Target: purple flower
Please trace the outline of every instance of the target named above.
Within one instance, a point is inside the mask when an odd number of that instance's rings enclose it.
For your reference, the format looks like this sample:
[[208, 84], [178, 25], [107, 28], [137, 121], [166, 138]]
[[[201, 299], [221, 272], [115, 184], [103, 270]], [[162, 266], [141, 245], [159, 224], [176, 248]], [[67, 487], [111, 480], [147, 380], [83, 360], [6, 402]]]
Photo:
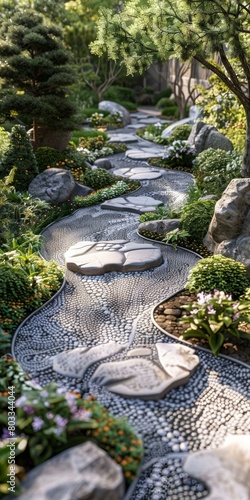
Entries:
[[12, 434], [11, 436], [7, 428], [3, 428], [3, 430], [1, 438], [3, 440], [13, 438]]
[[64, 418], [60, 415], [56, 415], [54, 420], [58, 427], [61, 427], [59, 428], [64, 429], [66, 426], [68, 422], [68, 419]]
[[30, 405], [25, 405], [24, 407], [23, 405], [23, 410], [29, 415], [31, 415], [35, 413], [35, 411], [34, 407], [33, 407]]
[[66, 389], [62, 387], [58, 387], [56, 391], [58, 395], [60, 395], [65, 394], [66, 390]]
[[20, 407], [24, 406], [27, 401], [27, 397], [24, 395], [23, 395], [17, 399], [16, 403], [16, 407]]
[[91, 412], [83, 409], [79, 409], [75, 414], [74, 416], [76, 419], [83, 420], [89, 420], [91, 418], [92, 414]]
[[54, 414], [51, 412], [47, 412], [46, 414], [46, 418], [50, 420], [54, 418]]
[[32, 427], [34, 431], [38, 431], [41, 430], [44, 425], [44, 421], [39, 417], [34, 417], [34, 419], [31, 425], [32, 425]]

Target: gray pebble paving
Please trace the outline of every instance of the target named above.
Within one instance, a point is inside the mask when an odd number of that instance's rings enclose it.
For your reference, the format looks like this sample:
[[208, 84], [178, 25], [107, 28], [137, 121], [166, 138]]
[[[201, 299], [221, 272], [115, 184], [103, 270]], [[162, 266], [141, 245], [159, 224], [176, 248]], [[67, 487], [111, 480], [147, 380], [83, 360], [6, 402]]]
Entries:
[[[206, 448], [215, 448], [221, 445], [228, 434], [245, 434], [250, 432], [249, 413], [249, 369], [229, 359], [217, 358], [196, 348], [200, 361], [199, 367], [187, 384], [171, 391], [163, 399], [156, 401], [144, 401], [137, 399], [126, 399], [89, 382], [94, 370], [98, 365], [87, 370], [83, 380], [71, 378], [58, 373], [53, 370], [51, 357], [65, 350], [83, 347], [91, 347], [114, 341], [127, 345], [124, 350], [111, 356], [108, 361], [123, 360], [127, 353], [147, 352], [149, 358], [157, 360], [155, 344], [159, 342], [174, 342], [152, 324], [151, 313], [156, 304], [184, 287], [189, 270], [199, 261], [197, 255], [182, 249], [175, 250], [170, 246], [161, 244], [161, 248], [164, 260], [161, 266], [143, 272], [127, 273], [112, 272], [102, 276], [84, 276], [65, 270], [66, 282], [60, 293], [24, 322], [16, 332], [13, 348], [14, 354], [24, 370], [43, 385], [55, 381], [71, 390], [76, 389], [83, 391], [84, 395], [93, 395], [115, 415], [125, 417], [144, 441], [145, 457], [138, 481], [130, 496], [131, 500], [196, 500], [207, 497], [208, 493], [204, 485], [188, 476], [183, 470], [183, 463], [188, 452]], [[128, 212], [111, 212], [97, 206], [80, 210], [49, 226], [43, 233], [42, 256], [47, 259], [54, 259], [64, 267], [64, 252], [72, 245], [82, 240], [92, 241], [126, 239], [137, 242], [142, 240], [137, 234], [138, 216]], [[142, 181], [142, 187], [136, 194], [152, 196], [171, 206], [179, 206], [184, 201], [186, 188], [193, 182], [191, 175], [180, 172], [165, 172], [160, 179]], [[138, 167], [138, 163], [118, 155], [111, 159], [114, 168], [124, 168], [130, 165]], [[155, 242], [157, 248], [160, 244]]]

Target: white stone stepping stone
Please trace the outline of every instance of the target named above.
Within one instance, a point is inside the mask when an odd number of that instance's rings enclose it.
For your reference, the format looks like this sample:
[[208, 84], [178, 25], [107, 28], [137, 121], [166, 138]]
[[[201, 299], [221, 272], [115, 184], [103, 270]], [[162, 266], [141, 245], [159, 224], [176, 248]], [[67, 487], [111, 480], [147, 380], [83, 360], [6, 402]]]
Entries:
[[53, 370], [65, 376], [73, 377], [78, 378], [82, 378], [89, 367], [93, 364], [101, 360], [111, 356], [123, 350], [127, 346], [119, 344], [115, 342], [108, 342], [110, 343], [98, 345], [90, 348], [86, 347], [78, 348], [62, 352], [56, 355], [51, 358], [53, 362]]
[[132, 129], [136, 130], [142, 128], [143, 128], [143, 123], [139, 124], [131, 124], [127, 126], [127, 129]]
[[159, 359], [164, 369], [169, 373], [171, 369], [171, 366], [178, 366], [189, 371], [191, 375], [199, 364], [199, 357], [195, 354], [195, 350], [186, 346], [180, 344], [156, 343], [157, 350]]
[[116, 198], [103, 202], [100, 208], [105, 209], [123, 211], [127, 211], [140, 214], [147, 212], [151, 212], [164, 203], [160, 200], [155, 200], [154, 198], [145, 196], [132, 197], [128, 196]]
[[209, 500], [250, 500], [250, 434], [246, 435], [237, 435], [227, 436], [222, 446], [213, 450], [201, 450], [189, 455], [184, 464], [184, 470], [190, 475], [200, 480], [205, 482], [210, 492], [206, 499]]
[[158, 169], [151, 167], [143, 166], [145, 167], [127, 167], [116, 169], [113, 172], [114, 175], [136, 180], [151, 180], [159, 178], [162, 176], [162, 171]]
[[144, 117], [139, 118], [139, 122], [144, 124], [147, 125], [159, 123], [162, 124], [167, 123], [171, 123], [171, 121], [169, 120], [163, 120], [159, 119], [159, 116], [155, 116], [155, 117], [144, 118]]
[[[97, 369], [91, 378], [90, 382], [106, 387], [110, 391], [118, 394], [124, 397], [134, 397], [145, 400], [157, 400], [165, 396], [165, 394], [174, 388], [187, 383], [193, 372], [184, 367], [180, 366], [181, 362], [180, 357], [184, 355], [179, 350], [180, 345], [178, 343], [174, 354], [179, 353], [178, 364], [174, 364], [170, 357], [169, 362], [164, 355], [164, 350], [161, 351], [161, 358], [164, 358], [163, 369], [153, 361], [143, 358], [133, 358], [120, 361], [103, 363]], [[185, 360], [181, 363], [186, 366], [190, 363]], [[185, 353], [184, 358], [187, 358], [187, 353]], [[193, 366], [193, 361], [190, 366]]]
[[130, 143], [137, 142], [139, 138], [136, 135], [132, 134], [124, 134], [120, 133], [122, 134], [109, 134], [109, 142], [116, 143]]
[[127, 272], [143, 271], [162, 264], [163, 260], [162, 254], [160, 249], [148, 243], [137, 243], [126, 240], [112, 240], [110, 241], [102, 241], [98, 242], [86, 241], [81, 241], [74, 245], [65, 253], [66, 265], [72, 271], [90, 276], [95, 275], [100, 275], [105, 273], [114, 271]]
[[127, 352], [127, 357], [140, 356], [148, 356], [152, 354], [152, 350], [149, 348], [145, 348], [141, 347], [143, 348], [135, 348]]
[[138, 150], [130, 149], [125, 152], [125, 156], [130, 159], [137, 160], [146, 160], [150, 158], [161, 157], [162, 155], [162, 151], [146, 148], [142, 150], [136, 149]]

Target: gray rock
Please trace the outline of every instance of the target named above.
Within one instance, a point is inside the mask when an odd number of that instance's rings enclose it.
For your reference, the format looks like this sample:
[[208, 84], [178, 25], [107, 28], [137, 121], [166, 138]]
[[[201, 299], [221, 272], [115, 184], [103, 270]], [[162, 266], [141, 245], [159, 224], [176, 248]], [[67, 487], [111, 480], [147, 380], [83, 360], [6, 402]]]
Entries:
[[135, 197], [129, 196], [122, 197], [116, 198], [103, 202], [100, 208], [105, 209], [123, 211], [128, 211], [134, 213], [142, 214], [146, 212], [151, 212], [153, 211], [162, 204], [162, 200], [155, 200], [154, 198], [146, 196], [139, 196]]
[[165, 394], [174, 388], [187, 383], [189, 379], [199, 362], [199, 358], [194, 354], [194, 350], [184, 346], [176, 344], [171, 347], [167, 344], [160, 344], [156, 344], [158, 352], [161, 366], [148, 359], [142, 358], [133, 358], [120, 361], [104, 363], [99, 366], [91, 378], [90, 382], [106, 387], [110, 391], [118, 394], [124, 397], [134, 397], [145, 400], [157, 400], [165, 396]]
[[99, 110], [105, 110], [113, 114], [118, 112], [121, 116], [123, 121], [123, 126], [130, 125], [131, 121], [130, 115], [127, 109], [121, 105], [115, 102], [104, 100], [106, 101], [101, 101], [98, 105]]
[[147, 231], [154, 232], [160, 235], [164, 234], [180, 227], [181, 223], [181, 219], [166, 219], [162, 220], [157, 220], [147, 221], [139, 224], [138, 228], [139, 232], [142, 230]]
[[152, 350], [150, 348], [138, 347], [139, 348], [135, 348], [127, 352], [127, 357], [140, 356], [148, 356], [152, 354]]
[[219, 132], [216, 128], [211, 125], [208, 125], [203, 122], [199, 122], [194, 125], [187, 142], [191, 145], [195, 147], [196, 151], [198, 154], [203, 151], [210, 148], [217, 149], [228, 151], [233, 151], [233, 145], [229, 139]]
[[127, 240], [116, 240], [112, 241], [101, 241], [97, 242], [85, 241], [80, 242], [69, 248], [65, 255], [66, 263], [69, 270], [90, 276], [95, 275], [100, 275], [109, 272], [115, 271], [126, 272], [143, 271], [162, 264], [163, 260], [161, 250], [152, 244], [138, 243], [131, 242]]
[[230, 182], [219, 201], [216, 204], [214, 214], [204, 241], [205, 246], [212, 252], [232, 258], [244, 264], [250, 274], [250, 178], [244, 178], [242, 179], [235, 179]]
[[110, 342], [106, 344], [101, 344], [90, 348], [86, 347], [73, 349], [73, 350], [64, 351], [52, 357], [54, 371], [66, 376], [78, 378], [82, 378], [89, 367], [93, 364], [101, 360], [111, 356], [119, 352], [125, 348], [125, 345], [122, 345], [115, 342]]
[[190, 475], [200, 480], [205, 482], [210, 492], [208, 496], [206, 496], [207, 500], [249, 500], [250, 496], [250, 435], [233, 435], [226, 437], [223, 445], [214, 450], [201, 450], [189, 455], [184, 464], [184, 470]]
[[108, 170], [112, 168], [112, 162], [111, 164], [110, 160], [103, 158], [98, 158], [100, 159], [96, 159], [94, 163], [94, 166], [97, 166], [98, 168], [102, 168], [106, 170]]
[[121, 467], [112, 460], [106, 453], [91, 442], [87, 442], [69, 449], [61, 453], [30, 471], [22, 483], [25, 492], [19, 496], [19, 500], [32, 500], [36, 499], [45, 500], [122, 500], [124, 493], [124, 481]]
[[82, 196], [82, 197], [86, 196], [92, 192], [93, 192], [93, 189], [87, 186], [85, 186], [77, 182], [75, 182], [75, 186], [70, 196], [71, 201], [76, 196]]
[[28, 190], [31, 195], [47, 202], [52, 203], [61, 203], [69, 200], [72, 194], [75, 187], [75, 182], [73, 177], [70, 171], [63, 169], [51, 168], [46, 170], [34, 178], [30, 184]]

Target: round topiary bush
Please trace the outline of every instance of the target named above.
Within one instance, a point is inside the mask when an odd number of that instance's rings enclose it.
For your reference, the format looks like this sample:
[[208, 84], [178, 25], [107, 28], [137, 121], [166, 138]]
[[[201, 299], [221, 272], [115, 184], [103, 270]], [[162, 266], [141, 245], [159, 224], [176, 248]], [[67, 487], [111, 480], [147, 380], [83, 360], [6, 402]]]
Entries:
[[158, 108], [177, 107], [177, 104], [175, 100], [170, 98], [164, 97], [163, 97], [157, 102], [156, 107]]
[[181, 212], [182, 228], [188, 232], [192, 238], [198, 242], [198, 243], [202, 243], [205, 236], [208, 230], [214, 211], [216, 200], [206, 199], [204, 200], [199, 200], [191, 203], [185, 206]]
[[21, 296], [23, 300], [29, 299], [33, 293], [32, 288], [29, 281], [27, 273], [23, 270], [19, 268], [12, 266], [10, 268], [8, 264], [2, 263], [0, 265], [0, 300], [6, 302], [18, 300]]
[[166, 117], [179, 119], [179, 115], [180, 115], [178, 108], [175, 106], [169, 106], [162, 109], [161, 115]]
[[192, 125], [188, 124], [184, 124], [176, 127], [172, 132], [169, 139], [170, 139], [171, 142], [178, 140], [184, 141], [188, 139], [189, 136], [192, 129]]
[[104, 169], [99, 168], [96, 170], [90, 170], [85, 172], [84, 177], [84, 184], [85, 184], [95, 190], [103, 188], [111, 185], [114, 184], [115, 180], [114, 176]]
[[246, 289], [249, 285], [249, 280], [245, 266], [241, 263], [221, 255], [214, 255], [201, 260], [200, 260], [189, 273], [188, 279], [186, 287], [190, 292], [198, 293], [199, 292], [211, 293], [215, 290], [223, 291], [227, 294], [231, 295], [236, 299], [245, 292]]

